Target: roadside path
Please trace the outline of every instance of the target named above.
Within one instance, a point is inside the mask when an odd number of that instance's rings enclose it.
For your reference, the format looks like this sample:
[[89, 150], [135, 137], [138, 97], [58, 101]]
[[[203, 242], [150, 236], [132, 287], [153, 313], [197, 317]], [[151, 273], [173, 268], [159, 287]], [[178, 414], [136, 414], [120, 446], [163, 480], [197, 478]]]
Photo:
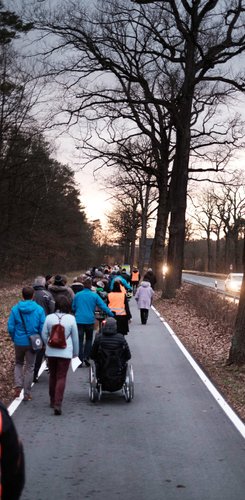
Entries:
[[18, 431], [24, 445], [26, 460], [26, 486], [21, 500], [63, 500], [67, 499], [116, 500], [244, 500], [245, 482], [245, 442], [243, 437], [224, 412], [184, 355], [166, 326], [154, 311], [150, 311], [149, 321], [145, 327], [140, 324], [139, 315], [134, 298], [129, 302], [133, 318], [127, 340], [131, 348], [135, 379], [135, 398], [129, 405], [119, 393], [102, 395], [102, 401], [92, 404], [88, 397], [88, 368], [79, 368], [75, 373], [69, 372], [62, 417], [55, 417], [48, 404], [48, 373], [43, 371], [38, 384], [33, 388], [33, 401], [20, 404], [13, 416]]

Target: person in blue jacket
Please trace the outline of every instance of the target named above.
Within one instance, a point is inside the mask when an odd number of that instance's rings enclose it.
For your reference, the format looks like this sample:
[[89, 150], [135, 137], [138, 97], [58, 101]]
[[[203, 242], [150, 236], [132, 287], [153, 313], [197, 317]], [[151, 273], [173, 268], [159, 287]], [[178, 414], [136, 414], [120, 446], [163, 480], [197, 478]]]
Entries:
[[116, 281], [120, 281], [120, 282], [124, 287], [126, 290], [131, 291], [132, 291], [132, 287], [130, 285], [126, 280], [126, 279], [121, 276], [120, 272], [114, 274], [110, 282], [110, 291], [112, 291], [114, 286], [114, 282]]
[[15, 351], [15, 367], [14, 371], [15, 387], [15, 397], [19, 397], [23, 387], [24, 390], [24, 400], [27, 401], [32, 399], [31, 394], [31, 387], [33, 379], [33, 375], [36, 355], [33, 351], [30, 344], [29, 335], [36, 334], [41, 334], [43, 325], [45, 320], [45, 314], [44, 309], [33, 300], [34, 290], [32, 286], [25, 286], [22, 290], [22, 300], [12, 307], [8, 321], [8, 331], [14, 343]]
[[[93, 338], [93, 334], [95, 319], [95, 311], [99, 309], [105, 312], [109, 316], [114, 317], [114, 314], [107, 306], [97, 293], [91, 290], [92, 284], [92, 279], [88, 277], [83, 281], [84, 289], [83, 291], [77, 293], [74, 298], [72, 304], [72, 309], [74, 312], [78, 328], [79, 340], [79, 357], [82, 362], [81, 367], [84, 362], [87, 367], [90, 366], [89, 359]], [[85, 336], [85, 346], [84, 343], [84, 334]]]

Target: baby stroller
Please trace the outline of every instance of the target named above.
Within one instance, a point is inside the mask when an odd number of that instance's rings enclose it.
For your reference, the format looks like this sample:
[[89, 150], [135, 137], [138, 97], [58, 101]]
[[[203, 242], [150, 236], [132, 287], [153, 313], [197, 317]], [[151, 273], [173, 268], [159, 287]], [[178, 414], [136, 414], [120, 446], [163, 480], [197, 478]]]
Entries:
[[95, 402], [101, 399], [102, 393], [103, 391], [114, 392], [121, 390], [127, 402], [131, 402], [134, 396], [134, 378], [132, 365], [128, 365], [128, 363], [122, 362], [122, 349], [120, 348], [113, 351], [105, 349], [104, 347], [100, 347], [98, 361], [91, 364], [89, 374], [89, 397], [92, 402]]

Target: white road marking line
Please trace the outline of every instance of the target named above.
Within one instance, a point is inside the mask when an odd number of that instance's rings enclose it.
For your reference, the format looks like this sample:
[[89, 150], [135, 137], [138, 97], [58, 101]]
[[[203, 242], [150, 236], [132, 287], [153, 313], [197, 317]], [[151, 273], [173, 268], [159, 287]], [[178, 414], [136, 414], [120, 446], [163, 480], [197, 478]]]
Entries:
[[[200, 378], [212, 395], [234, 425], [245, 439], [245, 425], [225, 400], [212, 383], [187, 350], [174, 332], [164, 318], [160, 317], [160, 319], [178, 346], [185, 356]], [[156, 309], [152, 306], [153, 312], [157, 313]], [[159, 313], [156, 315], [160, 316]]]
[[[24, 394], [22, 388], [22, 390], [19, 397], [14, 399], [14, 400], [8, 407], [8, 412], [11, 417], [13, 413], [14, 413], [20, 404], [23, 400]], [[42, 364], [38, 373], [38, 376], [40, 376], [45, 369], [46, 367], [46, 362], [45, 360]], [[35, 383], [32, 383], [32, 387], [34, 384]]]

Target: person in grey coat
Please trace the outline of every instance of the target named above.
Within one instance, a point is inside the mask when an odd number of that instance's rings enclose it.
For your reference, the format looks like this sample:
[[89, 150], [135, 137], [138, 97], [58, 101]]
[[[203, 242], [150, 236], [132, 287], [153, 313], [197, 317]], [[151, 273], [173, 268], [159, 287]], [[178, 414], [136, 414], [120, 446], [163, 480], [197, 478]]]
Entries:
[[138, 309], [140, 309], [140, 312], [141, 322], [144, 326], [147, 322], [148, 318], [149, 310], [151, 306], [154, 292], [149, 281], [142, 281], [136, 292], [135, 297], [136, 302], [137, 300]]

